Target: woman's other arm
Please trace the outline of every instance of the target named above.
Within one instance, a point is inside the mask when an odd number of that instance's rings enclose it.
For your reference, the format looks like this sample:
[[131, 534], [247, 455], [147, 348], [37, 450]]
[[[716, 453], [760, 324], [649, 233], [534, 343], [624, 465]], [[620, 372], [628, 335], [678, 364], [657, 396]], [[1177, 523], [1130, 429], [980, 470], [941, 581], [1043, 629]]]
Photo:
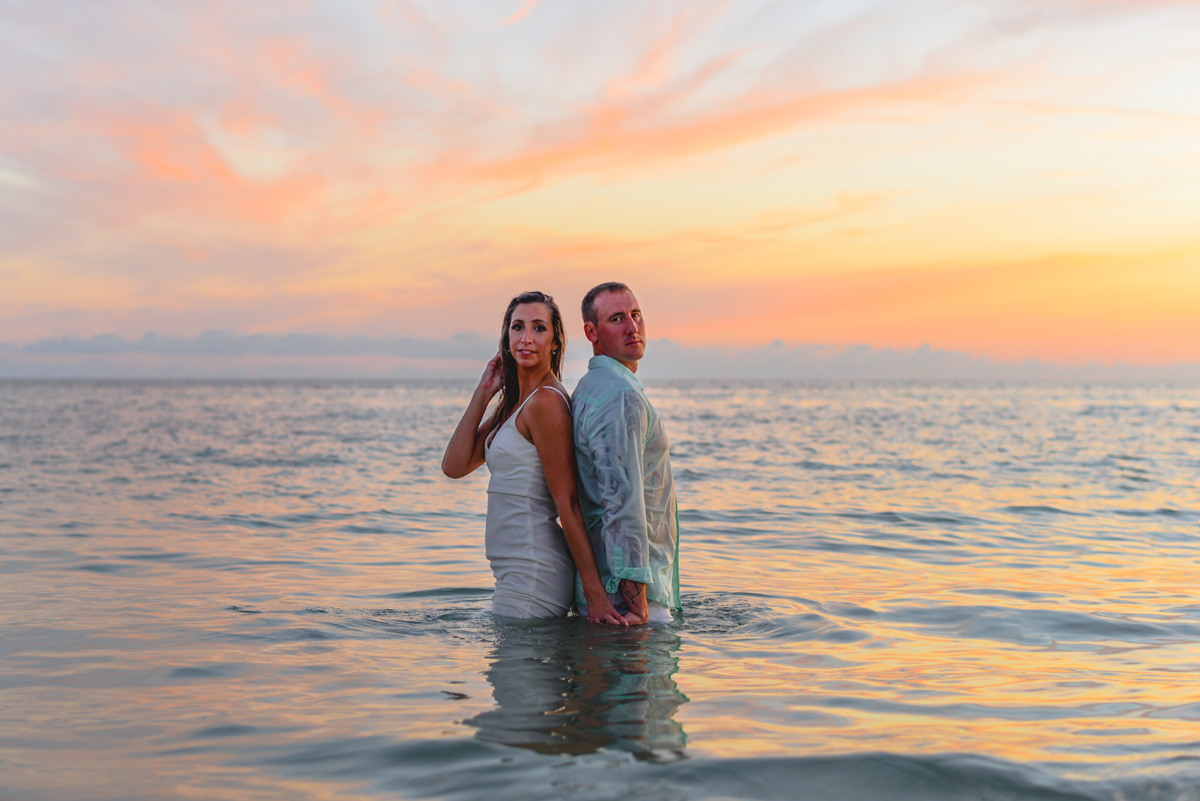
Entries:
[[484, 421], [483, 416], [491, 399], [500, 389], [503, 383], [503, 369], [501, 357], [498, 353], [488, 364], [473, 395], [448, 444], [442, 460], [442, 470], [448, 477], [456, 479], [470, 474], [484, 462], [484, 445], [491, 426], [490, 421]]
[[518, 429], [527, 431], [537, 450], [550, 492], [555, 502], [566, 540], [579, 574], [587, 604], [589, 622], [625, 626], [626, 622], [613, 606], [601, 582], [591, 542], [585, 527], [578, 495], [571, 414], [564, 400], [557, 392], [547, 392], [530, 399], [517, 422]]

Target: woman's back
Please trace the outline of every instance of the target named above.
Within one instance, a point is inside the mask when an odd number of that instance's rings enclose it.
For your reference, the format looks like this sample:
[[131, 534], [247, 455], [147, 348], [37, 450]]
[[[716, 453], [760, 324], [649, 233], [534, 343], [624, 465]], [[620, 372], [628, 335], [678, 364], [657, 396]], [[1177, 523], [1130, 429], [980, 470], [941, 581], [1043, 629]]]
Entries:
[[[556, 506], [548, 488], [536, 447], [517, 430], [516, 420], [525, 404], [536, 394], [536, 390], [509, 417], [485, 444], [485, 457], [490, 473], [485, 541], [486, 553], [496, 578], [496, 587], [493, 597], [493, 612], [500, 616], [523, 618], [545, 618], [565, 615], [571, 604], [574, 590], [574, 567], [558, 522]], [[561, 396], [569, 406], [569, 401], [557, 388], [550, 386], [551, 391]]]

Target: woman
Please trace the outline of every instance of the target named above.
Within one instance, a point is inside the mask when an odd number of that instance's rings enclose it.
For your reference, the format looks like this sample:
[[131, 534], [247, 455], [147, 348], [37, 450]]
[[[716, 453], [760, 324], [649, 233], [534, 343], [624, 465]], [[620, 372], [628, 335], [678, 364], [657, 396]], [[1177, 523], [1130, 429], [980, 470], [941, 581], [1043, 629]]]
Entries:
[[[486, 552], [497, 580], [492, 607], [495, 615], [520, 618], [546, 618], [564, 615], [572, 604], [575, 569], [579, 571], [590, 622], [626, 625], [603, 590], [578, 501], [570, 403], [560, 379], [566, 339], [559, 310], [552, 297], [537, 291], [516, 296], [507, 306], [498, 354], [489, 363], [447, 447], [442, 464], [443, 473], [454, 479], [469, 474], [486, 461], [491, 472], [485, 540]], [[484, 421], [484, 411], [494, 395], [501, 395], [494, 413]]]

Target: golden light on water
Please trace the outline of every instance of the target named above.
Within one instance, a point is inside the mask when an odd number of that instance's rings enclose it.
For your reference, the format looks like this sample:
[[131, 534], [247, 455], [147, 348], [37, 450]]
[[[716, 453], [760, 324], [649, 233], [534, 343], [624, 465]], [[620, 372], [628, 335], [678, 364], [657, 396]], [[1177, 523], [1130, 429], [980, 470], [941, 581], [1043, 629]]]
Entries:
[[675, 626], [616, 632], [572, 620], [505, 625], [488, 612], [492, 579], [482, 544], [487, 475], [451, 482], [437, 470], [442, 448], [471, 385], [439, 382], [9, 382], [0, 385], [0, 411], [12, 432], [0, 440], [5, 580], [0, 585], [8, 671], [0, 702], [12, 726], [0, 746], [7, 782], [57, 797], [170, 796], [247, 798], [352, 796], [391, 786], [415, 794], [524, 791], [548, 775], [599, 789], [656, 777], [676, 792], [710, 769], [742, 783], [776, 770], [845, 787], [902, 772], [921, 799], [931, 780], [1026, 791], [1054, 781], [1084, 797], [1102, 779], [1131, 798], [1151, 798], [1148, 775], [1179, 796], [1191, 785], [1200, 627], [1194, 593], [1199, 394], [1188, 385], [699, 382], [649, 386], [668, 429], [680, 503], [683, 613]]

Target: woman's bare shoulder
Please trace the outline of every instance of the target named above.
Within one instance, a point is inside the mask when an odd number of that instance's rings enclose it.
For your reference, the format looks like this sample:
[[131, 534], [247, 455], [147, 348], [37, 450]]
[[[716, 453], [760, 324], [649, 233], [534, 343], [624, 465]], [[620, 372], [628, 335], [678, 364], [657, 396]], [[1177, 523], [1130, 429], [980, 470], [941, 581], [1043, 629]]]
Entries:
[[552, 385], [544, 385], [532, 395], [527, 403], [524, 411], [530, 411], [534, 417], [549, 421], [565, 420], [569, 421], [571, 417], [571, 410], [568, 397], [564, 391]]

